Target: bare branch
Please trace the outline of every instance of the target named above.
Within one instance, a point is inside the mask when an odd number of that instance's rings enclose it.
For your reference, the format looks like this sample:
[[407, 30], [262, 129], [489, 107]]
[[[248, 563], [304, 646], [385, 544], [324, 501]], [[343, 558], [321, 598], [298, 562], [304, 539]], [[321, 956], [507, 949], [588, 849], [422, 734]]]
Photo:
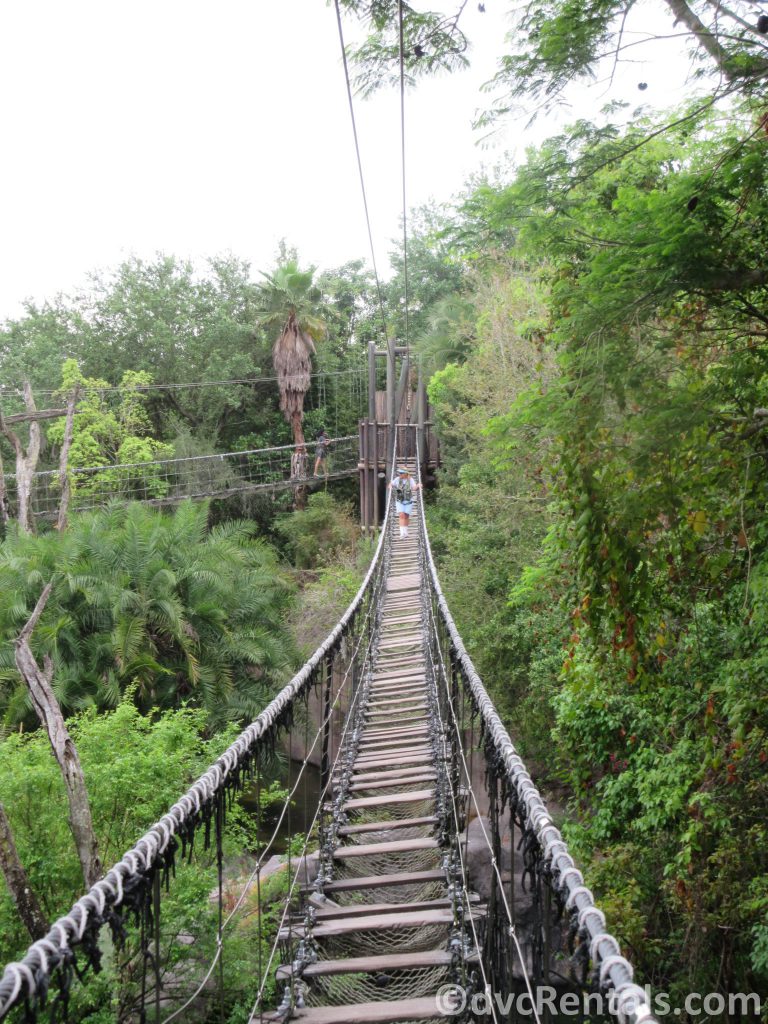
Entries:
[[0, 802], [0, 867], [8, 889], [21, 919], [33, 940], [42, 939], [47, 933], [49, 925], [35, 892], [32, 888], [18, 854], [9, 820], [2, 802]]

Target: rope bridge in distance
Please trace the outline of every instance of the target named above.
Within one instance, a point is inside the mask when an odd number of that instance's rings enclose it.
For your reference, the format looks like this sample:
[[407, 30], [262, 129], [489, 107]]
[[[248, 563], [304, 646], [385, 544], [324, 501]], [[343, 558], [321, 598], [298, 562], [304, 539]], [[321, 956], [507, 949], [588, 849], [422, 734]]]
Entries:
[[[249, 1021], [358, 1024], [477, 1019], [477, 998], [485, 999], [481, 1020], [547, 1023], [561, 1018], [539, 1005], [542, 991], [572, 998], [568, 1020], [655, 1024], [647, 993], [634, 982], [633, 974], [472, 664], [446, 604], [433, 560], [419, 493], [409, 538], [399, 538], [393, 501], [388, 504], [374, 559], [357, 595], [326, 640], [262, 713], [121, 860], [0, 978], [0, 1020], [13, 1013], [22, 1021], [46, 1012], [54, 1021], [66, 1017], [75, 980], [98, 968], [112, 938], [138, 993], [129, 1019], [167, 1024], [174, 1020], [225, 1019], [233, 1006], [223, 977], [229, 943], [256, 901]], [[177, 864], [190, 855], [198, 832], [197, 850], [213, 847], [218, 907], [210, 958], [172, 990], [163, 963], [173, 940], [162, 912], [162, 892]], [[273, 836], [263, 843], [234, 887], [224, 881], [222, 843], [232, 800], [250, 780], [261, 793], [266, 762], [279, 742], [289, 752], [287, 792]], [[275, 927], [263, 899], [266, 863], [282, 826], [311, 763], [320, 765], [320, 791], [313, 817], [288, 847], [284, 892]]]
[[[275, 491], [302, 486], [322, 485], [327, 480], [351, 477], [358, 475], [358, 436], [351, 435], [330, 439], [325, 473], [321, 467], [319, 477], [314, 476], [316, 442], [308, 442], [303, 446], [290, 445], [218, 454], [69, 469], [72, 490], [71, 511], [84, 511], [102, 506], [113, 500], [137, 501], [158, 506], [176, 503], [186, 499], [220, 498], [260, 491]], [[55, 516], [61, 499], [60, 475], [58, 470], [35, 472], [32, 483], [32, 508], [35, 515], [43, 518]], [[6, 490], [13, 506], [15, 498], [15, 474], [5, 474]]]

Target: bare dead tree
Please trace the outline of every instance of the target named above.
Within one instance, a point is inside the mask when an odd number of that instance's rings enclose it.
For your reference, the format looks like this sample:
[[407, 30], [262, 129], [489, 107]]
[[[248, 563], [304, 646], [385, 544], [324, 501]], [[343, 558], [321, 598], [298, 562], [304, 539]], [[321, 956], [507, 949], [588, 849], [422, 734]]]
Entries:
[[10, 823], [3, 805], [0, 801], [0, 867], [8, 889], [21, 919], [33, 940], [40, 939], [46, 935], [49, 925], [19, 857]]
[[88, 890], [100, 877], [101, 867], [85, 781], [77, 750], [67, 729], [60, 706], [52, 689], [53, 664], [48, 654], [44, 658], [44, 665], [41, 669], [30, 647], [30, 639], [50, 596], [53, 584], [49, 582], [45, 587], [30, 617], [15, 642], [15, 663], [28, 688], [36, 714], [46, 731], [55, 757], [59, 765], [67, 793], [70, 825], [83, 873], [85, 885]]
[[60, 531], [66, 529], [69, 503], [71, 498], [71, 481], [68, 470], [68, 459], [73, 437], [75, 409], [79, 394], [79, 385], [76, 385], [69, 398], [67, 405], [64, 435], [60, 455], [59, 477], [61, 490], [61, 496], [56, 524], [56, 528]]
[[38, 463], [41, 445], [41, 431], [38, 420], [35, 402], [29, 382], [25, 382], [23, 392], [27, 414], [13, 417], [13, 421], [20, 422], [26, 419], [29, 423], [29, 438], [26, 451], [22, 442], [0, 410], [0, 430], [12, 446], [16, 457], [16, 466], [15, 470], [18, 502], [18, 520], [20, 528], [27, 533], [32, 531], [31, 500], [32, 479]]

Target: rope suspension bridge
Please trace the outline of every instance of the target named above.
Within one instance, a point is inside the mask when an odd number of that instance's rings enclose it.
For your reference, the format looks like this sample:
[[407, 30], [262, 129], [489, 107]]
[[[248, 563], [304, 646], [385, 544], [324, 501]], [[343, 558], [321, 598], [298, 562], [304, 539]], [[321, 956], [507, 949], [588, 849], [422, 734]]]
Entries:
[[[417, 493], [414, 529], [406, 539], [398, 538], [393, 503], [389, 500], [374, 558], [358, 593], [331, 633], [291, 681], [216, 762], [122, 858], [0, 978], [0, 1017], [65, 1019], [76, 980], [100, 966], [112, 943], [123, 951], [133, 935], [131, 962], [141, 984], [133, 1020], [168, 1024], [172, 1019], [225, 1019], [229, 1005], [222, 967], [233, 932], [251, 894], [258, 900], [259, 943], [251, 965], [255, 995], [248, 1020], [313, 1024], [389, 1024], [443, 1019], [558, 1020], [536, 995], [543, 990], [576, 998], [581, 1020], [609, 1019], [629, 1024], [654, 1021], [646, 992], [639, 987], [533, 781], [504, 727], [463, 645], [443, 596], [430, 548], [423, 508]], [[313, 759], [320, 763], [320, 792], [314, 816], [301, 836], [301, 852], [288, 846], [286, 890], [277, 927], [267, 938], [268, 957], [262, 956], [262, 886], [276, 831], [259, 851], [235, 898], [225, 885], [223, 842], [231, 801], [254, 778], [259, 792], [266, 760], [282, 739], [294, 744], [303, 729], [305, 739], [301, 766], [289, 780], [278, 829]], [[163, 963], [170, 938], [164, 931], [162, 894], [179, 862], [191, 856], [199, 832], [204, 848], [212, 847], [218, 872], [215, 953], [182, 995], [169, 991]], [[606, 996], [602, 1012], [588, 1001]], [[277, 996], [266, 1000], [276, 981]]]
[[[331, 438], [326, 444], [330, 447], [328, 468], [316, 477], [314, 471], [316, 442], [308, 442], [303, 446], [289, 445], [217, 454], [69, 469], [73, 497], [71, 504], [72, 511], [84, 511], [104, 505], [113, 500], [128, 500], [157, 505], [171, 505], [186, 499], [223, 498], [258, 491], [277, 491], [304, 485], [321, 485], [327, 480], [339, 479], [358, 475], [358, 435]], [[53, 470], [33, 474], [31, 506], [34, 515], [45, 519], [55, 515], [61, 500], [60, 472]], [[5, 474], [6, 491], [12, 504], [15, 498], [15, 474]]]

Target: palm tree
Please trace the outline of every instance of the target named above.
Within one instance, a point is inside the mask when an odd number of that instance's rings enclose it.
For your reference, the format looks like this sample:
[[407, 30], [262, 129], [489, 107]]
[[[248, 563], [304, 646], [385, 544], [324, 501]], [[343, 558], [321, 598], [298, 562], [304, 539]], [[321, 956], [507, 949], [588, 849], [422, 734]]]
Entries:
[[[298, 455], [304, 455], [303, 413], [305, 396], [311, 384], [312, 356], [316, 352], [315, 343], [326, 335], [326, 325], [318, 310], [321, 292], [313, 283], [314, 267], [301, 271], [296, 260], [289, 260], [270, 275], [265, 273], [265, 283], [259, 286], [259, 311], [258, 322], [260, 326], [279, 330], [272, 352], [274, 368], [277, 376], [280, 395], [280, 408], [291, 428]], [[298, 466], [294, 465], [293, 476], [299, 476]]]
[[450, 362], [464, 362], [471, 349], [471, 343], [475, 332], [476, 312], [471, 302], [460, 296], [448, 296], [437, 300], [427, 311], [427, 329], [414, 346], [417, 353], [422, 359], [429, 374], [444, 368]]

